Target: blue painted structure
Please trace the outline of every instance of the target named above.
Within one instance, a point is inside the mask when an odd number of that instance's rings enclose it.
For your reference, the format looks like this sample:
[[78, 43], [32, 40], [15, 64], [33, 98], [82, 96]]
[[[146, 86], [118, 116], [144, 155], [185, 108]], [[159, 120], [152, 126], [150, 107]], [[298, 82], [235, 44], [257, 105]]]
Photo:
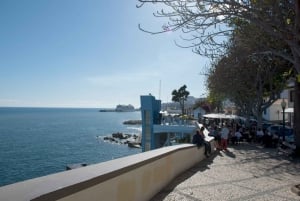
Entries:
[[141, 100], [141, 105], [142, 125], [142, 151], [148, 151], [156, 148], [155, 145], [154, 140], [154, 136], [153, 125], [156, 124], [160, 124], [161, 120], [160, 109], [161, 111], [161, 102], [160, 100], [156, 100], [154, 96], [150, 95], [140, 96]]
[[172, 121], [167, 123], [164, 121], [162, 121], [162, 114], [160, 113], [161, 109], [161, 100], [156, 100], [154, 96], [150, 95], [145, 95], [141, 97], [141, 104], [142, 126], [142, 152], [147, 151], [162, 147], [171, 145], [170, 138], [172, 134], [174, 139], [178, 136], [182, 137], [187, 135], [191, 137], [196, 128], [194, 123], [195, 121], [188, 122], [181, 120], [178, 122]]

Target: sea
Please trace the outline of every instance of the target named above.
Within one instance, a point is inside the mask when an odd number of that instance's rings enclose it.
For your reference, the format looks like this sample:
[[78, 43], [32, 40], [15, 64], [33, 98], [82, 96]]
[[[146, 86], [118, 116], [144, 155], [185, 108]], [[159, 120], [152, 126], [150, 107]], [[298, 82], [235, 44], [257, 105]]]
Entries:
[[141, 149], [135, 148], [131, 148], [124, 144], [106, 142], [102, 138], [117, 132], [121, 132], [125, 134], [132, 134], [141, 135], [141, 125], [124, 125], [123, 122], [127, 120], [141, 120], [141, 115], [139, 111], [133, 112], [99, 112], [99, 109], [50, 108], [18, 108], [4, 107], [0, 109], [0, 186], [6, 185], [21, 181], [63, 171], [66, 171], [66, 166], [72, 164], [85, 163], [89, 165], [135, 154], [141, 153]]

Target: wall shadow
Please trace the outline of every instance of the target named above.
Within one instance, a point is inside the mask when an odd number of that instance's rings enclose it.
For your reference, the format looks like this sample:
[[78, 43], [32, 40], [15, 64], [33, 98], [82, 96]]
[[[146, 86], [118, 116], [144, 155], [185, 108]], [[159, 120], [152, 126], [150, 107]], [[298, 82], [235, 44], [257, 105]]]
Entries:
[[[216, 151], [208, 158], [200, 162], [177, 177], [156, 195], [150, 201], [161, 201], [165, 199], [168, 195], [174, 191], [177, 186], [189, 179], [199, 172], [203, 172], [209, 169], [213, 163], [215, 159], [219, 157], [232, 158], [231, 162], [227, 164], [222, 164], [225, 165], [232, 166], [233, 164], [238, 166], [247, 167], [251, 167], [245, 171], [253, 175], [253, 179], [260, 178], [271, 178], [275, 180], [288, 180], [290, 175], [299, 176], [300, 164], [300, 160], [293, 158], [289, 157], [286, 155], [278, 153], [276, 148], [266, 148], [259, 144], [245, 142], [239, 145], [229, 146], [228, 151]], [[251, 194], [251, 196], [261, 196], [261, 192], [255, 192], [257, 193]], [[243, 180], [230, 181], [233, 182], [240, 182]], [[279, 189], [273, 189], [272, 190], [276, 191]], [[191, 195], [183, 195], [188, 197]], [[191, 199], [195, 199], [195, 197], [191, 197]]]
[[213, 161], [216, 157], [220, 156], [222, 157], [224, 153], [222, 153], [219, 151], [215, 151], [207, 158], [201, 161], [197, 164], [184, 172], [178, 176], [173, 180], [163, 189], [160, 192], [150, 199], [150, 201], [160, 201], [164, 200], [166, 196], [172, 192], [176, 187], [177, 186], [186, 180], [190, 178], [195, 174], [199, 172], [203, 172], [208, 169], [210, 169], [210, 167], [209, 167], [213, 162]]

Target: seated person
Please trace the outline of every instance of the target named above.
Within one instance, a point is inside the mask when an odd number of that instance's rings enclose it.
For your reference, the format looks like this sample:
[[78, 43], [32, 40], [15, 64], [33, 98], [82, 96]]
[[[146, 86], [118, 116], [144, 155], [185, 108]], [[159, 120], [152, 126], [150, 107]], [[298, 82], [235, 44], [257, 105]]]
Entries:
[[196, 134], [194, 134], [193, 138], [192, 143], [197, 145], [198, 149], [199, 148], [204, 144], [205, 148], [205, 155], [208, 157], [211, 152], [211, 148], [210, 143], [205, 141], [205, 136], [203, 132], [205, 128], [203, 127], [201, 127], [199, 131], [197, 128]]
[[199, 129], [198, 131], [197, 129], [196, 134], [194, 134], [193, 138], [192, 143], [197, 145], [198, 148], [201, 147], [204, 141], [204, 139], [200, 133]]

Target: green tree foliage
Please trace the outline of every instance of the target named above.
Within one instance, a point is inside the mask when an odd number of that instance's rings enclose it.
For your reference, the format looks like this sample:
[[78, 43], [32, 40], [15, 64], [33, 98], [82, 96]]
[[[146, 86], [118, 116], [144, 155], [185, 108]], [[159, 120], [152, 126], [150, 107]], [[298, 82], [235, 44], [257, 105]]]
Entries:
[[285, 44], [278, 41], [274, 41], [263, 32], [262, 32], [255, 26], [247, 22], [241, 23], [240, 19], [237, 27], [235, 24], [235, 30], [229, 44], [230, 45], [227, 51], [227, 55], [223, 57], [214, 65], [214, 69], [211, 73], [208, 79], [208, 88], [216, 93], [222, 93], [239, 107], [242, 113], [247, 116], [252, 115], [257, 117], [259, 124], [261, 123], [262, 115], [263, 111], [277, 100], [280, 96], [280, 92], [284, 89], [287, 79], [289, 79], [291, 74], [288, 73], [292, 67], [290, 63], [280, 57], [268, 54], [258, 54], [261, 52], [268, 46], [278, 47], [277, 48], [289, 50], [289, 49]]
[[204, 110], [205, 110], [206, 113], [210, 113], [211, 111], [211, 106], [212, 106], [208, 100], [206, 99], [202, 99], [198, 100], [193, 106], [193, 109], [196, 109], [200, 107], [201, 108]]
[[172, 92], [172, 101], [177, 102], [179, 103], [181, 108], [182, 114], [182, 115], [185, 114], [184, 107], [184, 103], [187, 99], [187, 98], [189, 95], [190, 94], [189, 91], [186, 90], [187, 86], [185, 85], [184, 85], [177, 90], [175, 88]]
[[281, 41], [288, 47], [289, 51], [285, 48], [272, 47], [271, 43], [264, 49], [255, 53], [271, 56], [268, 58], [273, 58], [280, 57], [291, 63], [295, 74], [295, 92], [294, 115], [294, 127], [296, 139], [297, 153], [298, 151], [300, 156], [300, 63], [300, 0], [190, 0], [186, 1], [178, 0], [138, 0], [140, 4], [136, 7], [141, 7], [145, 4], [152, 3], [160, 7], [154, 16], [167, 19], [168, 23], [161, 28], [163, 29], [156, 31], [150, 31], [139, 25], [140, 29], [146, 32], [153, 34], [180, 30], [182, 33], [183, 44], [177, 44], [182, 47], [188, 47], [197, 53], [214, 59], [226, 56], [228, 45], [227, 41], [236, 29], [230, 23], [238, 24], [232, 20], [243, 22], [249, 22], [257, 27], [275, 41]]

